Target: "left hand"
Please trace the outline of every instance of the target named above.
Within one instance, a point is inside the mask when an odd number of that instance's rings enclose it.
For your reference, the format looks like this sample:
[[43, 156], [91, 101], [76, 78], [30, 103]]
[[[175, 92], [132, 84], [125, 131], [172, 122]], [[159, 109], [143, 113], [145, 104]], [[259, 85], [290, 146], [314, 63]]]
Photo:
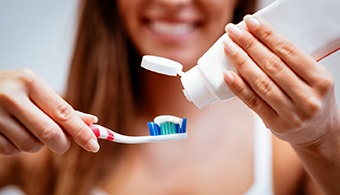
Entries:
[[225, 53], [238, 72], [229, 71], [225, 73], [225, 81], [229, 87], [240, 99], [260, 116], [268, 128], [278, 137], [293, 144], [302, 144], [304, 145], [319, 144], [331, 137], [333, 133], [340, 128], [340, 124], [339, 113], [336, 105], [334, 87], [334, 81], [331, 73], [323, 66], [291, 41], [277, 32], [268, 23], [261, 19], [253, 16], [246, 16], [244, 20], [245, 23], [237, 25], [229, 24], [226, 28], [230, 39], [225, 41]]

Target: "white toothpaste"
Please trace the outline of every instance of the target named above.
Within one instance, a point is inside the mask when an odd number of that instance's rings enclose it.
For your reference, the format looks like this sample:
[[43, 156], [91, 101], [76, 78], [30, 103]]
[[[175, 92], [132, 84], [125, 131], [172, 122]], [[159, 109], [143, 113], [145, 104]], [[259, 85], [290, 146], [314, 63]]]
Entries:
[[175, 116], [167, 115], [161, 115], [156, 117], [155, 116], [154, 123], [156, 123], [159, 127], [160, 125], [161, 124], [167, 122], [172, 122], [172, 123], [181, 125], [183, 120], [184, 119]]

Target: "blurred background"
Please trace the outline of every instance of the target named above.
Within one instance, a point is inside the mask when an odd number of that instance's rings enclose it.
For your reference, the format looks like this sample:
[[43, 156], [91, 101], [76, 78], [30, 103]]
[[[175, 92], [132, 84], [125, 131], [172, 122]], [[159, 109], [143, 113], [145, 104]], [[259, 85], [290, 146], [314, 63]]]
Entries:
[[67, 75], [68, 66], [72, 53], [73, 41], [75, 33], [77, 13], [78, 0], [32, 0], [28, 1], [20, 0], [0, 0], [0, 69], [15, 69], [25, 67], [32, 69], [40, 75], [51, 86], [59, 93], [63, 92]]

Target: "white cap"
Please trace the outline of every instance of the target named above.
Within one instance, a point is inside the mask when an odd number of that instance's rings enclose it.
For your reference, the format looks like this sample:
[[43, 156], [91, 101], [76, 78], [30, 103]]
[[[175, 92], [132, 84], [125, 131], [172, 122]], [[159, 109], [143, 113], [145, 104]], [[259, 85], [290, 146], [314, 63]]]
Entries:
[[205, 79], [198, 66], [195, 66], [188, 71], [184, 73], [182, 72], [183, 66], [179, 63], [169, 59], [157, 56], [146, 55], [143, 56], [141, 66], [146, 69], [152, 71], [162, 74], [172, 76], [176, 76], [177, 74], [181, 76], [181, 81], [184, 88], [183, 92], [186, 97], [188, 101], [193, 102], [197, 107], [201, 109], [217, 101], [218, 100], [209, 89], [206, 83]]
[[209, 88], [206, 84], [206, 82], [204, 77], [200, 71], [198, 66], [195, 66], [183, 74], [181, 78], [181, 81], [184, 88], [183, 92], [188, 100], [191, 101], [200, 109], [212, 104], [218, 100], [209, 89]]
[[174, 76], [181, 75], [183, 74], [183, 70], [182, 72], [183, 67], [180, 63], [169, 59], [157, 56], [148, 55], [144, 55], [142, 59], [141, 66], [146, 69], [152, 71], [170, 76]]

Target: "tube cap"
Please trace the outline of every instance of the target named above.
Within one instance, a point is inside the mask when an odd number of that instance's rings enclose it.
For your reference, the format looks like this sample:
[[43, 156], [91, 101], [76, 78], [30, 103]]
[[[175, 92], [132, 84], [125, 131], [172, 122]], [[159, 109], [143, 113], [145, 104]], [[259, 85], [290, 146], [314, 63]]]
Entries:
[[183, 91], [188, 101], [192, 102], [200, 109], [212, 104], [218, 100], [211, 91], [207, 85], [205, 79], [198, 66], [195, 66], [185, 73], [182, 71], [183, 67], [180, 63], [163, 57], [148, 55], [144, 55], [142, 59], [141, 66], [146, 69], [154, 72], [170, 76], [177, 76], [177, 74], [181, 76], [181, 81], [184, 88]]
[[148, 55], [144, 55], [142, 59], [141, 66], [146, 69], [154, 72], [170, 76], [174, 76], [181, 75], [183, 74], [183, 70], [182, 72], [183, 67], [180, 63], [169, 59], [157, 56]]

